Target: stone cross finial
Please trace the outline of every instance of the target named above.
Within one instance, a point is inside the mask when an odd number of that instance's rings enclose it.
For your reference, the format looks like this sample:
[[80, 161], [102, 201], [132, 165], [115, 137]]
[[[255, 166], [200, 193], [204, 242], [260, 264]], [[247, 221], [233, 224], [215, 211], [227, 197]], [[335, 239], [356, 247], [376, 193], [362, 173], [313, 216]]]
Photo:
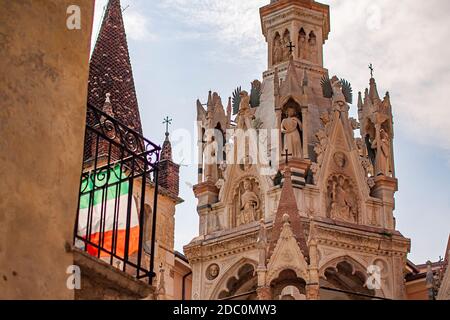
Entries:
[[169, 125], [171, 125], [173, 120], [174, 119], [172, 119], [167, 116], [165, 117], [167, 118], [164, 118], [163, 124], [167, 125], [166, 126], [166, 130], [165, 134], [167, 138], [169, 135]]
[[290, 153], [289, 152], [287, 148], [285, 151], [285, 154], [282, 154], [283, 157], [287, 157], [286, 158], [285, 164], [288, 165], [289, 161], [289, 156], [291, 156], [294, 154]]
[[292, 40], [291, 42], [290, 40], [289, 45], [287, 45], [287, 47], [289, 50], [290, 54], [294, 53], [293, 52], [293, 49], [297, 46], [293, 45]]
[[372, 63], [370, 63], [369, 68], [371, 74], [371, 78], [373, 78], [374, 68]]

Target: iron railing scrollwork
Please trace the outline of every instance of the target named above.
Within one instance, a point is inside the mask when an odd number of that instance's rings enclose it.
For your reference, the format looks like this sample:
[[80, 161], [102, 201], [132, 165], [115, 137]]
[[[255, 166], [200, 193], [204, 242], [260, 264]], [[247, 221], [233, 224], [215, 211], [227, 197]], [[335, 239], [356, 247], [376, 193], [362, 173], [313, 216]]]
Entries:
[[[85, 137], [84, 163], [80, 181], [79, 203], [76, 218], [74, 234], [74, 242], [76, 247], [132, 275], [138, 279], [148, 279], [150, 285], [155, 275], [154, 268], [154, 253], [155, 249], [158, 190], [158, 170], [161, 148], [135, 131], [109, 115], [88, 104], [88, 112]], [[151, 198], [147, 190], [150, 185], [155, 189]], [[152, 207], [151, 212], [145, 211], [148, 207]]]

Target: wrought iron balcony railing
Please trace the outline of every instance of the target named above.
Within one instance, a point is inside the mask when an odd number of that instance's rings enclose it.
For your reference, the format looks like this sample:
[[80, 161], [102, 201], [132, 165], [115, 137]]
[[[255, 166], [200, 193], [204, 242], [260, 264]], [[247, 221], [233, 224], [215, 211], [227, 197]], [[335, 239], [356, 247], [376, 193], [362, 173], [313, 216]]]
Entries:
[[[154, 258], [156, 231], [158, 183], [158, 170], [161, 148], [114, 118], [92, 106], [88, 105], [83, 169], [81, 175], [78, 211], [76, 218], [74, 236], [75, 247], [80, 249], [132, 275], [138, 279], [147, 279], [151, 285], [154, 275]], [[155, 188], [154, 192], [148, 193], [148, 187]]]

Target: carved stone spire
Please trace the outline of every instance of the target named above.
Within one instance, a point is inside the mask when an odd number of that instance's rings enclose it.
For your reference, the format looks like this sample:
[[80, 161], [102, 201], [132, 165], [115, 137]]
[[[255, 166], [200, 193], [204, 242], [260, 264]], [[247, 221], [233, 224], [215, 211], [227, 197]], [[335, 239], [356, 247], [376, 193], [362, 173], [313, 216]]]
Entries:
[[178, 197], [179, 193], [179, 165], [173, 162], [172, 151], [171, 143], [169, 137], [168, 125], [172, 123], [168, 116], [164, 121], [166, 125], [165, 140], [162, 148], [161, 155], [159, 180], [159, 184], [169, 192], [173, 197]]
[[357, 105], [358, 107], [358, 111], [362, 111], [363, 107], [362, 93], [360, 92], [358, 92], [358, 101]]
[[380, 101], [382, 101], [381, 100], [378, 93], [376, 82], [374, 78], [372, 78], [371, 77], [370, 82], [369, 96], [372, 102], [372, 103], [376, 103]]
[[282, 85], [280, 89], [280, 93], [282, 96], [297, 95], [301, 95], [303, 92], [302, 88], [300, 84], [294, 62], [293, 56], [291, 54], [290, 58], [287, 72], [285, 80]]
[[309, 258], [309, 251], [307, 246], [304, 226], [300, 218], [300, 217], [294, 192], [291, 179], [291, 172], [289, 167], [286, 167], [284, 175], [284, 181], [279, 202], [278, 210], [277, 211], [270, 241], [270, 256], [280, 236], [284, 223], [283, 217], [286, 215], [289, 216], [289, 219], [294, 235], [305, 258]]

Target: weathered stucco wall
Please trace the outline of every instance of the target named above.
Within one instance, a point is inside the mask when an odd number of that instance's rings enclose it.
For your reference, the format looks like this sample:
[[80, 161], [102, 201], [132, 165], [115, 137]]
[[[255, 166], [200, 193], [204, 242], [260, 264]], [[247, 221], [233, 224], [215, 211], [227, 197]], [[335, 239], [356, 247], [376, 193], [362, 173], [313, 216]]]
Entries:
[[[71, 243], [76, 210], [82, 159], [87, 91], [88, 68], [94, 1], [86, 0], [69, 1], [65, 0], [28, 0], [18, 1], [0, 0], [0, 56], [0, 167], [2, 171], [0, 182], [0, 299], [74, 299], [74, 292], [66, 289], [67, 267], [73, 264], [73, 255], [65, 251], [66, 243]], [[76, 3], [81, 9], [81, 30], [69, 30], [66, 25], [68, 7]]]

